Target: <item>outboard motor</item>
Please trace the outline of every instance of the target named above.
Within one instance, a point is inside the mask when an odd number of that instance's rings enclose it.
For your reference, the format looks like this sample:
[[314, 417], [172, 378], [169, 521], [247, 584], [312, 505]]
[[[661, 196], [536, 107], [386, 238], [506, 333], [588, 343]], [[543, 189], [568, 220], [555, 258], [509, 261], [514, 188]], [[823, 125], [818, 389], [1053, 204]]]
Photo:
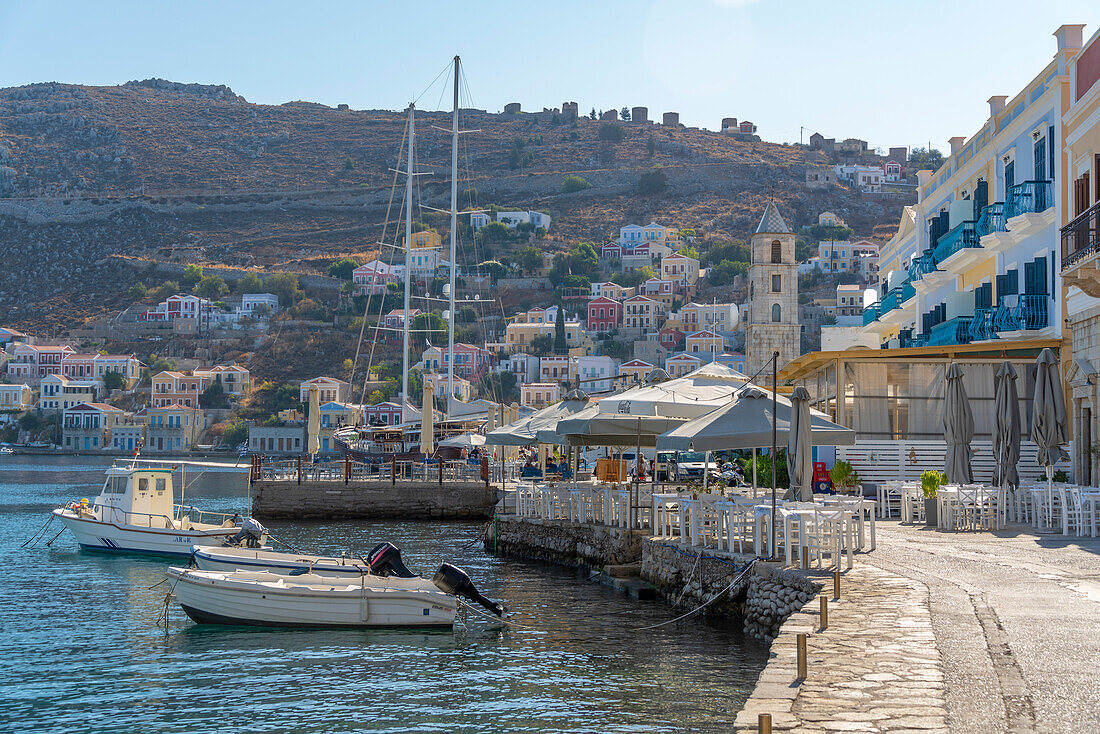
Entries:
[[479, 604], [500, 618], [505, 610], [504, 606], [498, 602], [494, 602], [481, 595], [477, 590], [468, 575], [461, 569], [449, 563], [443, 563], [433, 578], [433, 583], [440, 589], [446, 593], [458, 597], [463, 597]]
[[391, 542], [383, 542], [374, 547], [368, 555], [368, 563], [372, 573], [383, 577], [392, 576], [402, 578], [415, 578], [415, 575], [402, 563], [400, 550]]
[[235, 535], [228, 539], [226, 545], [236, 545], [251, 548], [257, 548], [261, 547], [261, 542], [267, 529], [260, 523], [251, 517], [240, 519], [240, 531]]

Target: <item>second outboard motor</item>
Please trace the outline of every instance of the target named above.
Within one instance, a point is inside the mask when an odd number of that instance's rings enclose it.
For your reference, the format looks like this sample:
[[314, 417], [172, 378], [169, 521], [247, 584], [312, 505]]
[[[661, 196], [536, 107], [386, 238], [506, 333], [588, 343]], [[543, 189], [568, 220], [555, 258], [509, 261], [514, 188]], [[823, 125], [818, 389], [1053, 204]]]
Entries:
[[415, 575], [402, 562], [400, 551], [392, 542], [382, 542], [369, 552], [367, 560], [372, 573], [382, 576], [392, 576], [402, 578], [415, 578]]
[[505, 610], [504, 606], [498, 602], [494, 602], [481, 595], [477, 590], [468, 575], [461, 569], [449, 563], [443, 563], [433, 578], [433, 583], [444, 592], [459, 597], [463, 597], [479, 604], [500, 618]]

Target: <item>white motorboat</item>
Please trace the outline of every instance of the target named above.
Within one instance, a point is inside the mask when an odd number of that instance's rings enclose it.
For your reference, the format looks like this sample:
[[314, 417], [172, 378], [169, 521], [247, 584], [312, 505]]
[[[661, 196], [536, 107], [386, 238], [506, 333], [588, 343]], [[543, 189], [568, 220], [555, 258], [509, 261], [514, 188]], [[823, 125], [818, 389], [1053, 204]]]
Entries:
[[288, 574], [295, 571], [311, 573], [315, 575], [357, 580], [361, 575], [369, 573], [370, 564], [364, 559], [345, 556], [326, 556], [279, 552], [269, 550], [237, 547], [216, 547], [195, 545], [191, 550], [193, 560], [198, 569], [208, 571], [228, 572], [241, 570], [254, 571], [266, 571], [278, 574]]
[[[190, 618], [199, 623], [284, 627], [448, 627], [453, 624], [459, 596], [475, 601], [499, 616], [504, 613], [504, 607], [481, 596], [464, 571], [444, 562], [431, 581], [413, 574], [401, 562], [400, 551], [390, 543], [382, 543], [353, 568], [352, 560], [265, 552], [233, 553], [197, 548], [194, 558], [200, 569], [170, 568], [167, 573], [173, 584], [173, 595]], [[246, 570], [223, 570], [234, 563], [271, 564], [282, 573], [254, 566]], [[342, 560], [348, 562], [340, 574], [330, 573]], [[220, 570], [205, 570], [201, 564], [218, 564]]]
[[107, 478], [100, 495], [91, 503], [86, 499], [57, 508], [52, 512], [74, 535], [83, 549], [161, 554], [189, 557], [193, 546], [219, 546], [241, 535], [241, 523], [257, 529], [248, 540], [261, 545], [266, 538], [266, 532], [254, 521], [227, 514], [204, 512], [192, 507], [174, 504], [173, 469], [129, 462], [125, 465], [114, 465], [106, 471]]

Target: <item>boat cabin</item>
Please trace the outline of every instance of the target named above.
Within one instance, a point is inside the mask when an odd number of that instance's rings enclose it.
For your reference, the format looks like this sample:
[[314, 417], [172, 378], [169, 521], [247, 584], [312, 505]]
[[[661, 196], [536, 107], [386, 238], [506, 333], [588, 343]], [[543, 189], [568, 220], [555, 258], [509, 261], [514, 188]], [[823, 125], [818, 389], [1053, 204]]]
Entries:
[[174, 527], [174, 507], [172, 470], [168, 468], [157, 468], [113, 466], [106, 471], [107, 478], [96, 504], [101, 510], [101, 519], [122, 524], [149, 527]]

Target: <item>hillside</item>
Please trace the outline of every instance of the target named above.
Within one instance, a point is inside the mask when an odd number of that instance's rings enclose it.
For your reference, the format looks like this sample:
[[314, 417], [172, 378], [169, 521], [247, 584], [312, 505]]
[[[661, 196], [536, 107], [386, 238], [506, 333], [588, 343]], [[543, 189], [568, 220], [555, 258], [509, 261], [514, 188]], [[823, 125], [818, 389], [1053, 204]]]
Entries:
[[[89, 87], [52, 83], [0, 90], [0, 231], [8, 262], [0, 277], [0, 321], [52, 333], [115, 306], [135, 275], [104, 263], [107, 255], [119, 253], [185, 262], [217, 263], [313, 273], [336, 254], [370, 252], [381, 233], [405, 120], [403, 112], [337, 109], [299, 101], [276, 106], [251, 104], [225, 87], [148, 80], [115, 87]], [[509, 115], [470, 110], [463, 113], [463, 127], [478, 131], [462, 137], [463, 186], [478, 189], [478, 204], [541, 209], [553, 216], [551, 248], [578, 239], [606, 240], [623, 223], [655, 220], [693, 229], [712, 241], [745, 237], [770, 196], [794, 225], [806, 224], [824, 208], [838, 212], [862, 236], [898, 221], [902, 200], [860, 195], [841, 188], [810, 192], [803, 184], [806, 165], [822, 160], [802, 147], [736, 140], [707, 130], [621, 122], [622, 141], [600, 140], [601, 123], [583, 118], [572, 125], [550, 112]], [[417, 113], [420, 169], [440, 172], [418, 180], [421, 204], [446, 207], [450, 142], [447, 113]], [[635, 193], [639, 176], [659, 164], [670, 177], [666, 192], [644, 197]], [[562, 178], [571, 173], [587, 179], [590, 189], [562, 194]]]

